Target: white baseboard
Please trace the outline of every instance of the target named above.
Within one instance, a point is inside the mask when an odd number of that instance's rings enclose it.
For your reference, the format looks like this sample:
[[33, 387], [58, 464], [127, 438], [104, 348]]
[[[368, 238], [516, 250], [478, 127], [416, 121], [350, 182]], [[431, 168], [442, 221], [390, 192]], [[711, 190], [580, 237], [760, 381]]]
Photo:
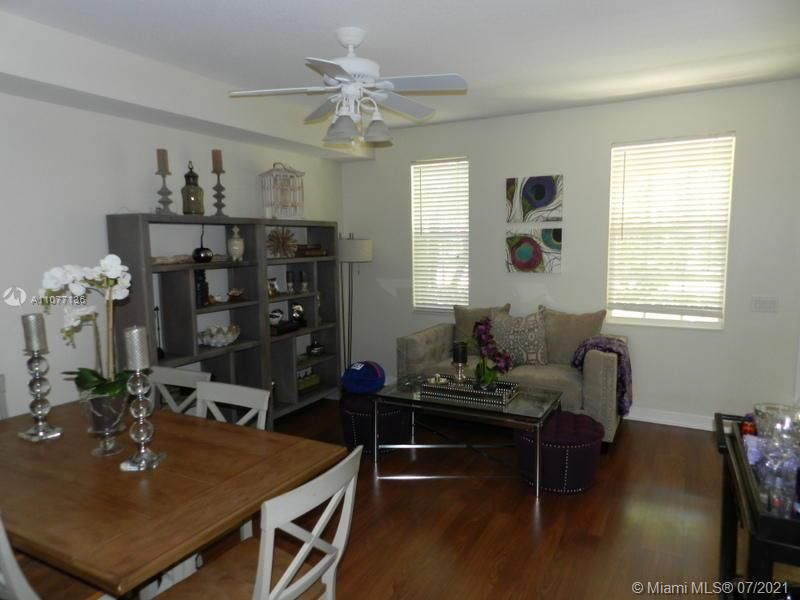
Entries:
[[714, 421], [713, 416], [700, 415], [696, 414], [637, 407], [633, 405], [629, 414], [625, 418], [631, 420], [709, 431], [713, 431], [714, 427]]

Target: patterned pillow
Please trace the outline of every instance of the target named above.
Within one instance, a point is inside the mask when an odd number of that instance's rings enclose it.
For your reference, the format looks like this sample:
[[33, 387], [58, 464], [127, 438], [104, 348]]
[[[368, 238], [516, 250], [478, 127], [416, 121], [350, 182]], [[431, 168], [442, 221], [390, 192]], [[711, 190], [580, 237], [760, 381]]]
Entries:
[[463, 341], [467, 343], [469, 354], [478, 355], [478, 350], [477, 344], [472, 335], [473, 329], [476, 322], [490, 317], [491, 311], [495, 310], [508, 314], [510, 310], [510, 304], [508, 303], [501, 307], [471, 308], [463, 306], [454, 305], [455, 324], [454, 341]]
[[547, 347], [543, 316], [541, 310], [524, 317], [513, 317], [506, 313], [493, 310], [491, 314], [492, 324], [492, 333], [498, 346], [507, 351], [511, 355], [514, 366], [526, 364], [533, 365], [544, 365], [548, 364]]

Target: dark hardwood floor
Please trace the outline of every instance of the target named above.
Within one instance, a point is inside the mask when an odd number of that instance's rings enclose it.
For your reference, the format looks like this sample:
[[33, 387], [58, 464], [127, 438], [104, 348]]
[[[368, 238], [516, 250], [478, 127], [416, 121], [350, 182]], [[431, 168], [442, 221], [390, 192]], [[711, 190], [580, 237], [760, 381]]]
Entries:
[[[510, 463], [506, 465], [463, 449], [400, 451], [380, 457], [380, 474], [441, 473], [483, 474], [491, 478], [398, 481], [376, 480], [372, 457], [362, 459], [351, 537], [337, 576], [337, 597], [345, 599], [483, 599], [487, 598], [610, 599], [635, 597], [630, 588], [635, 581], [673, 583], [717, 580], [721, 461], [711, 433], [630, 421], [623, 423], [611, 452], [602, 456], [595, 485], [587, 492], [569, 496], [544, 493], [540, 499], [516, 475], [514, 449], [492, 451], [492, 456]], [[277, 421], [275, 430], [342, 444], [337, 402], [327, 401]], [[503, 430], [427, 419], [436, 428], [476, 441], [511, 439]]]

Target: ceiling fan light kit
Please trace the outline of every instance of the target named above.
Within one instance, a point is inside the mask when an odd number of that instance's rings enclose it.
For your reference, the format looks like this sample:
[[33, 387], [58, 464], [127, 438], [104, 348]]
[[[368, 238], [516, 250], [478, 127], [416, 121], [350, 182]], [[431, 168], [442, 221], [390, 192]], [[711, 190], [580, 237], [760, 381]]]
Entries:
[[364, 140], [368, 143], [391, 143], [391, 137], [388, 128], [385, 123], [381, 114], [377, 111], [376, 111], [364, 135]]
[[357, 128], [352, 118], [347, 115], [337, 115], [328, 129], [325, 138], [322, 140], [327, 143], [339, 144], [346, 143], [350, 143], [352, 139], [358, 137], [359, 133]]
[[[318, 121], [334, 113], [323, 142], [335, 144], [350, 143], [358, 141], [385, 145], [391, 141], [390, 133], [379, 107], [383, 107], [411, 120], [421, 121], [433, 116], [434, 109], [403, 96], [409, 94], [465, 93], [467, 88], [465, 79], [456, 73], [445, 74], [395, 77], [381, 77], [378, 63], [356, 55], [355, 50], [363, 41], [366, 34], [363, 29], [356, 27], [343, 27], [336, 30], [337, 40], [347, 51], [347, 56], [330, 60], [306, 58], [306, 65], [323, 77], [323, 85], [295, 88], [284, 88], [231, 92], [233, 98], [293, 94], [331, 94], [324, 103], [306, 117], [305, 123]], [[371, 111], [371, 119], [365, 118]]]

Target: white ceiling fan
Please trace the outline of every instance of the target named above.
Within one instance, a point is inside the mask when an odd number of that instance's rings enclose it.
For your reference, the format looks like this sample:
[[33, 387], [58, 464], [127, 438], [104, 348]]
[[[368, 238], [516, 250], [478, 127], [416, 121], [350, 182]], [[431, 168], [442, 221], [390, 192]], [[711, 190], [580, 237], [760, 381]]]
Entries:
[[[434, 109], [403, 96], [407, 94], [453, 94], [467, 92], [467, 83], [463, 77], [455, 73], [428, 75], [389, 77], [381, 77], [378, 64], [371, 60], [357, 56], [354, 50], [364, 41], [365, 31], [357, 27], [343, 27], [336, 30], [337, 39], [348, 51], [346, 56], [330, 60], [306, 58], [306, 65], [323, 77], [323, 85], [317, 86], [240, 91], [229, 93], [234, 98], [261, 96], [299, 94], [331, 94], [324, 103], [306, 117], [305, 123], [318, 121], [333, 113], [333, 120], [323, 141], [331, 143], [348, 143], [355, 139], [363, 138], [365, 142], [376, 143], [389, 142], [391, 138], [379, 107], [383, 107], [412, 120], [421, 121], [433, 115]], [[365, 125], [364, 113], [371, 113], [369, 127]]]

